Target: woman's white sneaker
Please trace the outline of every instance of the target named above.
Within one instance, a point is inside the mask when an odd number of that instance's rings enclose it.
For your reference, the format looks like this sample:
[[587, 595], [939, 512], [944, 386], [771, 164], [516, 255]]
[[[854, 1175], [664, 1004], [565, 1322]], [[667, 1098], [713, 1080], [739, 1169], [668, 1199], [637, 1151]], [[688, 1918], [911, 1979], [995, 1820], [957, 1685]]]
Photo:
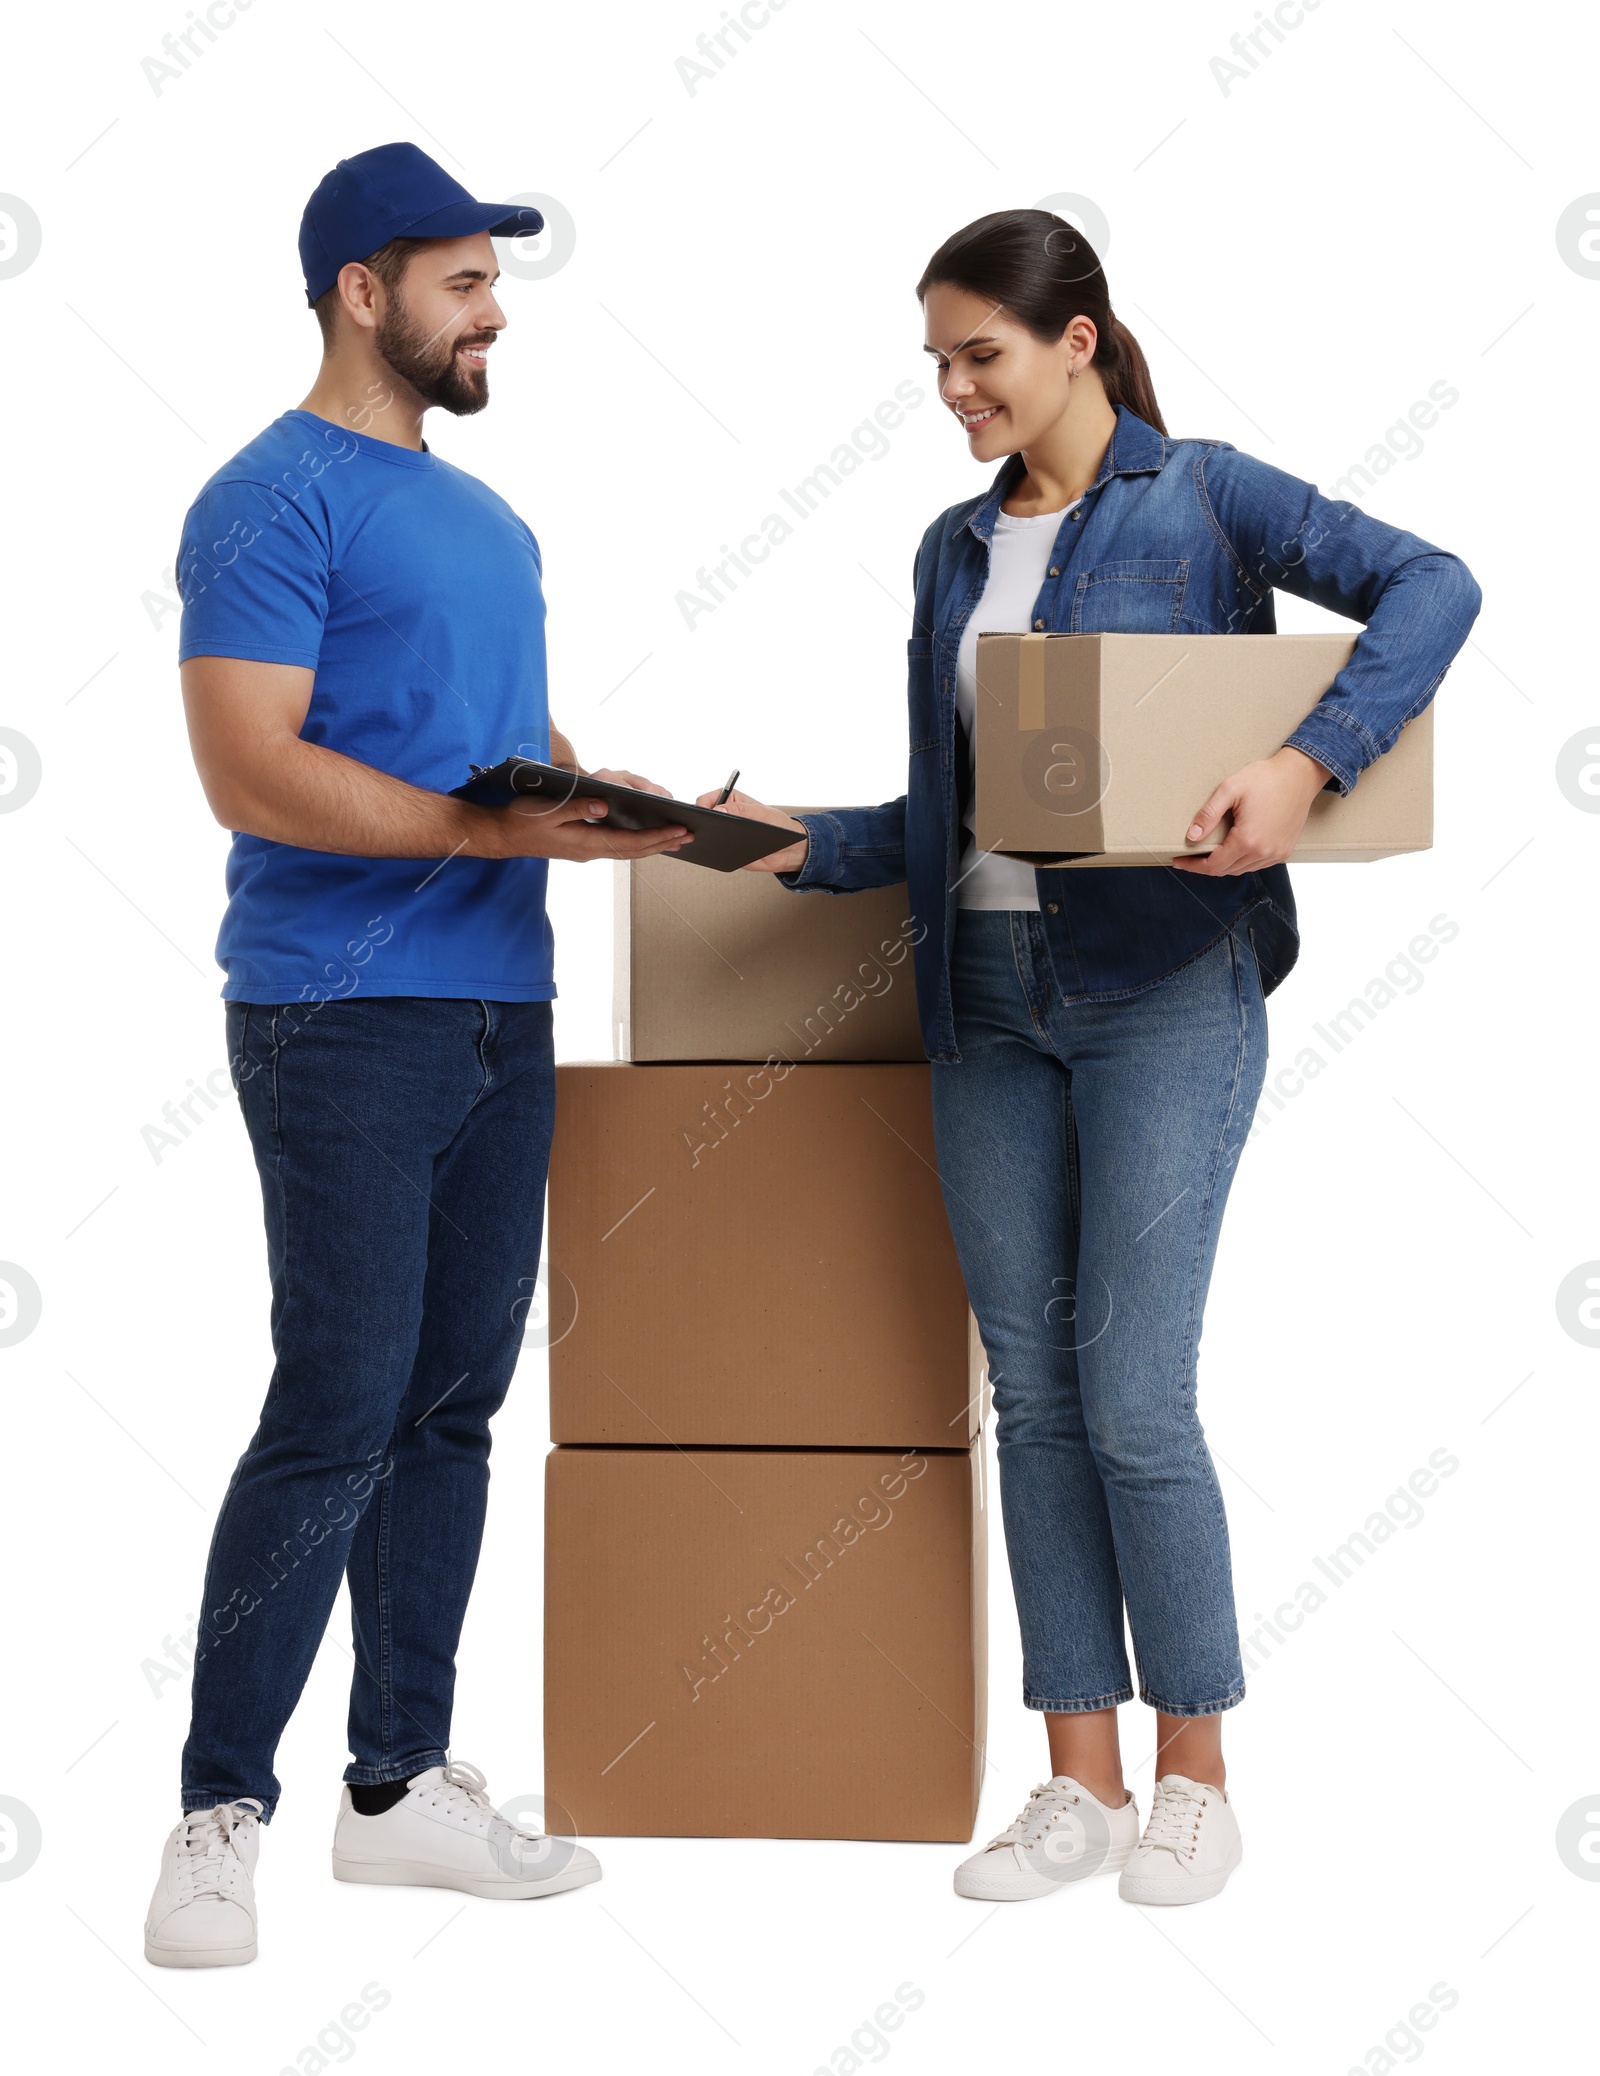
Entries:
[[1150, 1818], [1143, 1837], [1120, 1877], [1119, 1894], [1124, 1901], [1152, 1905], [1181, 1905], [1208, 1899], [1218, 1894], [1242, 1858], [1242, 1839], [1233, 1806], [1221, 1789], [1171, 1773], [1157, 1781]]
[[258, 1856], [262, 1804], [253, 1798], [243, 1799], [186, 1814], [165, 1842], [161, 1872], [145, 1923], [144, 1950], [148, 1962], [169, 1967], [209, 1967], [249, 1963], [257, 1957], [257, 1930], [253, 1875]]
[[454, 1762], [427, 1770], [412, 1780], [404, 1798], [379, 1815], [365, 1816], [356, 1812], [347, 1786], [342, 1795], [333, 1848], [333, 1874], [346, 1882], [447, 1887], [485, 1898], [524, 1899], [554, 1894], [599, 1880], [602, 1870], [596, 1857], [571, 1839], [522, 1831], [500, 1816], [487, 1795], [485, 1776], [468, 1764]]
[[1119, 1809], [1102, 1803], [1077, 1781], [1063, 1774], [1035, 1787], [1018, 1819], [955, 1869], [954, 1886], [959, 1895], [985, 1901], [1031, 1900], [1053, 1894], [1070, 1883], [1122, 1869], [1140, 1840], [1137, 1804], [1131, 1796]]

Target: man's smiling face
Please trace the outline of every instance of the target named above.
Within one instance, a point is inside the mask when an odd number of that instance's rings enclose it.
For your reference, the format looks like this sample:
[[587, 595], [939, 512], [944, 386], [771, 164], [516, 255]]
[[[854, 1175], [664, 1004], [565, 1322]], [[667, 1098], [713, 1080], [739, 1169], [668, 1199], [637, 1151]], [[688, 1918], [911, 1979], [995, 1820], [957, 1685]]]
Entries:
[[487, 357], [506, 320], [492, 292], [499, 271], [490, 236], [483, 232], [463, 239], [433, 241], [412, 256], [396, 289], [387, 293], [373, 340], [385, 363], [429, 405], [437, 405], [459, 416], [480, 411], [488, 402]]

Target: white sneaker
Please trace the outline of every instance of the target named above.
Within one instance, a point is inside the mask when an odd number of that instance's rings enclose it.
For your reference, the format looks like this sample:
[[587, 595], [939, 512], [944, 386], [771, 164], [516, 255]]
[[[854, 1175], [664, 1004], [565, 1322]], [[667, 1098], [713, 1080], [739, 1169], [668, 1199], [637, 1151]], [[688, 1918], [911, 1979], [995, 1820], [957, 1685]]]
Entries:
[[1116, 1872], [1124, 1866], [1140, 1840], [1138, 1809], [1131, 1795], [1120, 1809], [1104, 1804], [1072, 1778], [1062, 1774], [1034, 1788], [1020, 1816], [983, 1849], [960, 1864], [954, 1873], [955, 1892], [965, 1897], [996, 1902], [1040, 1898], [1057, 1892], [1065, 1885], [1103, 1873]]
[[1119, 1896], [1130, 1902], [1153, 1905], [1183, 1905], [1216, 1896], [1242, 1858], [1242, 1837], [1233, 1807], [1223, 1790], [1171, 1773], [1157, 1781], [1148, 1827], [1119, 1882]]
[[342, 1793], [332, 1855], [334, 1877], [347, 1882], [445, 1887], [488, 1898], [519, 1899], [549, 1895], [597, 1881], [602, 1873], [597, 1857], [571, 1840], [522, 1831], [500, 1816], [488, 1798], [484, 1774], [468, 1764], [454, 1762], [427, 1770], [412, 1780], [404, 1798], [382, 1814], [367, 1817], [356, 1812], [347, 1786]]
[[256, 1909], [252, 1878], [258, 1857], [262, 1804], [252, 1797], [188, 1813], [171, 1832], [163, 1852], [162, 1869], [145, 1923], [144, 1950], [147, 1961], [166, 1967], [237, 1966], [257, 1959]]

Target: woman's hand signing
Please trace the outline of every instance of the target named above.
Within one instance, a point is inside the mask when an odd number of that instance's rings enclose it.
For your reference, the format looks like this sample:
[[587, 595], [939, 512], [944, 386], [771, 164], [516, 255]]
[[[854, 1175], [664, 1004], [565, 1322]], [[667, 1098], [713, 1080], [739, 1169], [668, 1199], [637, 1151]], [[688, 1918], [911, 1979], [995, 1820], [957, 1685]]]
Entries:
[[780, 809], [766, 805], [748, 793], [735, 789], [725, 800], [720, 798], [720, 789], [712, 789], [696, 798], [696, 805], [746, 817], [797, 831], [801, 841], [752, 861], [741, 869], [749, 871], [773, 873], [797, 871], [804, 862], [809, 846], [809, 835], [804, 825]]

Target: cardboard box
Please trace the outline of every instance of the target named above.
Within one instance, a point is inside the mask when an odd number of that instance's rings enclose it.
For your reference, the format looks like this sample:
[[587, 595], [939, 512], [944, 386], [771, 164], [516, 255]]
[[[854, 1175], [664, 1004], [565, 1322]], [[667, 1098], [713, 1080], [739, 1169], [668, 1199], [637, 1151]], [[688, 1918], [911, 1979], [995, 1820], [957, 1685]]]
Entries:
[[[1231, 816], [1204, 842], [1188, 844], [1185, 829], [1214, 786], [1244, 764], [1275, 752], [1315, 705], [1354, 650], [1355, 637], [1343, 635], [1205, 636], [1106, 633], [1070, 635], [993, 633], [978, 637], [975, 832], [978, 846], [1042, 864], [1145, 866], [1217, 848], [1231, 827]], [[1431, 703], [1403, 729], [1394, 747], [1363, 773], [1349, 796], [1319, 792], [1293, 856], [1297, 862], [1358, 862], [1432, 847], [1432, 708]]]
[[796, 895], [769, 874], [693, 872], [664, 857], [615, 865], [614, 1041], [618, 1060], [760, 1060], [777, 1053], [796, 1061], [924, 1060], [912, 968], [913, 923], [904, 885], [839, 897], [816, 893]]
[[964, 1447], [981, 1423], [966, 1295], [935, 1172], [928, 1064], [792, 1065], [574, 1063], [561, 1065], [549, 1194], [551, 1432], [555, 1442], [762, 1447]]
[[546, 1463], [545, 1745], [547, 1829], [599, 1835], [745, 1836], [964, 1841], [972, 1836], [984, 1763], [986, 1666], [985, 1518], [981, 1443], [959, 1453], [555, 1448]]

